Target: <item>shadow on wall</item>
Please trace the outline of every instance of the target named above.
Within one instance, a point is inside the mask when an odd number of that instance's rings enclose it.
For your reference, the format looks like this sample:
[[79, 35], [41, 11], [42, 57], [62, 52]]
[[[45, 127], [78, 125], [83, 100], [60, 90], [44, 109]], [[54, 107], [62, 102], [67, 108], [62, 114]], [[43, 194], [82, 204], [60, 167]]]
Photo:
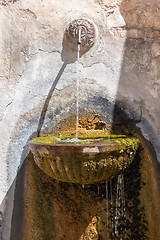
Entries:
[[[132, 1], [124, 0], [121, 2], [120, 9], [121, 13], [125, 21], [127, 28], [127, 33], [124, 48], [124, 52], [118, 88], [117, 89], [116, 100], [114, 112], [113, 127], [114, 132], [114, 126], [119, 125], [125, 125], [128, 129], [137, 128], [142, 129], [144, 134], [151, 143], [157, 145], [160, 141], [158, 134], [159, 125], [158, 120], [160, 117], [159, 107], [156, 103], [160, 101], [160, 86], [159, 82], [160, 76], [160, 72], [159, 68], [160, 62], [160, 28], [158, 31], [157, 22], [160, 18], [160, 14], [157, 11], [160, 7], [159, 1], [152, 1], [130, 0]], [[156, 15], [152, 14], [156, 9]]]
[[[74, 240], [78, 240], [78, 239], [86, 228], [96, 212], [94, 198], [94, 193], [93, 196], [93, 201], [86, 199], [87, 191], [85, 192], [86, 196], [82, 196], [80, 191], [72, 186], [69, 187], [73, 190], [66, 189], [66, 186], [61, 183], [56, 183], [48, 177], [43, 174], [36, 166], [33, 161], [33, 157], [30, 153], [25, 160], [22, 167], [19, 171], [16, 181], [15, 192], [15, 198], [12, 219], [10, 240], [36, 240], [40, 239], [47, 240], [57, 239], [55, 228], [59, 229], [59, 239]], [[117, 94], [117, 98], [114, 117], [113, 126], [121, 124], [127, 126], [129, 130], [135, 128], [135, 131], [141, 132], [136, 126], [136, 123], [142, 123], [148, 132], [148, 136], [155, 135], [153, 128], [147, 118], [147, 115], [143, 114], [145, 107], [145, 100], [147, 102], [148, 88], [144, 88], [145, 84], [149, 87], [148, 82], [150, 82], [151, 78], [148, 72], [152, 73], [151, 66], [151, 51], [153, 40], [147, 41], [141, 38], [137, 39], [133, 39], [128, 36], [125, 43], [124, 55]], [[61, 77], [67, 65], [74, 62], [76, 59], [76, 50], [73, 55], [73, 51], [66, 45], [64, 38], [63, 42], [62, 61], [64, 62], [59, 72], [52, 85], [44, 104], [41, 114], [37, 131], [37, 135], [39, 135], [44, 122], [44, 121], [49, 104], [57, 84]], [[140, 18], [132, 7], [135, 3], [141, 2], [141, 11], [146, 12], [146, 3], [141, 1], [130, 1], [124, 0], [120, 6], [121, 12], [128, 26], [129, 24], [134, 22], [136, 25], [131, 27], [144, 27], [144, 25], [140, 23]], [[152, 194], [158, 196], [158, 190], [157, 186], [158, 180], [152, 175], [157, 174], [155, 169], [159, 167], [157, 160], [153, 158], [153, 163], [148, 161], [147, 168], [152, 163], [154, 170], [151, 174], [149, 170], [147, 172], [150, 179], [147, 178], [147, 181], [152, 181], [153, 190], [148, 198], [152, 202]], [[62, 205], [66, 207], [64, 212], [59, 218], [56, 223], [49, 224], [51, 218], [54, 220], [53, 214], [60, 214], [60, 209], [62, 209]], [[157, 222], [160, 221], [159, 217], [155, 213], [158, 208], [159, 201], [156, 200], [156, 204], [153, 203], [155, 210], [148, 213], [153, 214]], [[152, 237], [149, 239], [159, 240], [160, 236], [158, 231], [154, 237], [154, 229], [158, 225], [152, 224], [150, 231], [153, 231]], [[87, 210], [79, 216], [79, 211], [81, 211], [81, 204], [86, 204], [87, 201], [88, 206]], [[79, 225], [79, 231], [73, 229], [73, 215]], [[134, 18], [139, 19], [139, 20], [132, 21], [130, 12], [126, 13], [126, 8], [133, 10]], [[68, 233], [68, 227], [61, 228], [62, 225], [65, 226], [65, 221], [69, 224], [72, 231]], [[82, 202], [79, 196], [77, 199], [71, 198], [77, 194], [84, 198]], [[64, 200], [63, 199], [65, 194], [65, 199], [69, 201], [70, 205], [65, 205]], [[148, 101], [152, 109], [154, 103], [149, 98]], [[160, 98], [158, 94], [155, 101], [159, 102]], [[127, 116], [127, 122], [123, 115]], [[71, 234], [74, 232], [75, 239]], [[143, 101], [142, 96], [146, 96]], [[82, 214], [87, 215], [82, 218]], [[83, 220], [87, 218], [87, 223]], [[137, 22], [141, 25], [136, 26]], [[6, 197], [11, 193], [8, 192]], [[51, 199], [54, 198], [55, 202]]]
[[[66, 35], [64, 34], [63, 42], [62, 44], [63, 48], [62, 49], [61, 58], [63, 62], [63, 64], [56, 77], [53, 83], [47, 96], [41, 113], [36, 135], [39, 136], [44, 123], [45, 118], [48, 108], [50, 101], [52, 97], [54, 91], [57, 85], [57, 84], [66, 68], [68, 64], [70, 64], [74, 63], [77, 59], [77, 53], [78, 47], [77, 50], [73, 49], [72, 50], [68, 44], [68, 40], [66, 39]], [[85, 54], [87, 50], [85, 52], [81, 52], [80, 58], [83, 54]]]
[[41, 239], [45, 240], [60, 239], [71, 239], [69, 240], [79, 239], [91, 221], [96, 212], [95, 205], [95, 191], [92, 191], [92, 198], [90, 198], [86, 189], [84, 190], [81, 185], [72, 184], [55, 181], [39, 169], [34, 162], [32, 154], [29, 154], [17, 177], [17, 186], [15, 192], [15, 201], [12, 220], [11, 240], [33, 239], [35, 240]]
[[[25, 181], [24, 177], [26, 161], [26, 152], [27, 146], [25, 146], [23, 151], [21, 155], [21, 168], [18, 172], [17, 176], [14, 180], [3, 201], [1, 205], [2, 212], [4, 216], [4, 220], [2, 224], [3, 225], [0, 229], [0, 237], [3, 236], [2, 239], [22, 239], [23, 233], [23, 227], [19, 228], [17, 224], [24, 224], [23, 220], [24, 206], [24, 187]], [[76, 59], [76, 55], [77, 55], [76, 51], [73, 51], [67, 47], [65, 37], [63, 40], [63, 48], [61, 56], [63, 63], [63, 64], [54, 80], [52, 85], [46, 98], [40, 117], [37, 129], [37, 132], [32, 134], [29, 138], [28, 141], [34, 137], [35, 135], [39, 136], [41, 129], [43, 125], [48, 107], [54, 91], [67, 65], [72, 63], [77, 60]], [[12, 215], [12, 202], [14, 198], [13, 194], [15, 190], [15, 199], [13, 209], [14, 209], [13, 214], [13, 218]], [[11, 217], [13, 220], [10, 227], [10, 225]], [[17, 196], [21, 196], [20, 198], [18, 197], [17, 199]], [[10, 231], [12, 232], [10, 237]], [[20, 221], [17, 220], [20, 219]]]
[[[154, 14], [154, 8], [159, 7], [160, 9], [160, 5], [157, 1], [124, 0], [121, 4], [120, 9], [122, 16], [123, 16], [127, 26], [127, 33], [124, 48], [124, 53], [116, 98], [113, 123], [113, 133], [117, 127], [114, 126], [125, 126], [129, 133], [138, 134], [144, 144], [144, 148], [145, 156], [143, 160], [140, 164], [141, 168], [141, 176], [143, 184], [141, 182], [140, 191], [140, 200], [139, 204], [144, 210], [145, 218], [148, 223], [147, 237], [151, 240], [158, 240], [160, 237], [160, 230], [157, 230], [157, 224], [160, 220], [160, 181], [159, 177], [160, 167], [156, 154], [154, 150], [154, 145], [157, 146], [160, 141], [158, 137], [158, 128], [157, 121], [160, 117], [157, 104], [160, 100], [160, 86], [157, 80], [160, 76], [160, 72], [158, 69], [160, 62], [160, 58], [156, 52], [155, 54], [155, 46], [159, 45], [160, 50], [160, 30], [157, 36], [157, 20], [160, 19], [160, 15]], [[148, 140], [145, 140], [142, 136], [144, 133]], [[158, 17], [154, 20], [153, 16]], [[148, 159], [147, 155], [151, 156]], [[135, 239], [132, 235], [132, 239]]]
[[[31, 161], [34, 166], [33, 160], [33, 156], [29, 154], [26, 158], [26, 148], [25, 146], [21, 156], [21, 167], [18, 173], [16, 178], [7, 193], [5, 197], [2, 205], [6, 204], [6, 208], [11, 210], [3, 213], [4, 217], [3, 227], [0, 231], [0, 238], [2, 234], [3, 235], [2, 239], [8, 240], [9, 238], [13, 240], [15, 239], [18, 240], [27, 239], [27, 235], [24, 237], [24, 229], [28, 230], [27, 229], [26, 224], [25, 218], [26, 219], [24, 215], [26, 211], [25, 205], [26, 193], [25, 195], [26, 178], [27, 178], [25, 174], [28, 168], [28, 161]], [[38, 122], [37, 132], [31, 135], [28, 140], [32, 139], [35, 135], [39, 136], [44, 123], [49, 104], [55, 89], [68, 64], [74, 63], [77, 59], [77, 51], [70, 48], [69, 49], [65, 35], [62, 44], [63, 47], [61, 55], [62, 60], [63, 64], [54, 80], [52, 85], [45, 100], [42, 111], [40, 115], [39, 124]], [[14, 198], [13, 215], [12, 212], [12, 206], [12, 202]], [[50, 239], [47, 234], [43, 239]], [[50, 219], [47, 214], [47, 221]], [[40, 222], [44, 223], [44, 219]], [[85, 51], [81, 55], [85, 54]], [[44, 213], [42, 210], [42, 216]], [[1, 208], [4, 209], [3, 205]], [[10, 225], [10, 220], [11, 222], [11, 228]], [[11, 230], [11, 235], [9, 234]], [[39, 213], [35, 213], [35, 215], [37, 214]], [[49, 235], [51, 231], [50, 230]], [[34, 178], [33, 181], [34, 183]], [[35, 224], [37, 227], [36, 223]], [[41, 237], [43, 236], [38, 236]], [[33, 238], [28, 238], [31, 239]]]

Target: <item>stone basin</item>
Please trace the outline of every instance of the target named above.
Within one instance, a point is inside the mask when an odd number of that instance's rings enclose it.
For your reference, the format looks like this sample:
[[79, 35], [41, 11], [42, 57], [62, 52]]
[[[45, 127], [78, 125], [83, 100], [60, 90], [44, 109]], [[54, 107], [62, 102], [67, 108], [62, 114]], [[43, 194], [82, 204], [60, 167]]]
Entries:
[[107, 135], [79, 136], [79, 141], [73, 141], [71, 136], [55, 136], [52, 135], [48, 136], [38, 137], [30, 141], [29, 145], [30, 149], [34, 156], [35, 163], [39, 166], [40, 169], [54, 179], [59, 181], [83, 184], [93, 184], [99, 182], [103, 182], [117, 175], [131, 163], [137, 150], [139, 146], [139, 140], [133, 136], [119, 135]]

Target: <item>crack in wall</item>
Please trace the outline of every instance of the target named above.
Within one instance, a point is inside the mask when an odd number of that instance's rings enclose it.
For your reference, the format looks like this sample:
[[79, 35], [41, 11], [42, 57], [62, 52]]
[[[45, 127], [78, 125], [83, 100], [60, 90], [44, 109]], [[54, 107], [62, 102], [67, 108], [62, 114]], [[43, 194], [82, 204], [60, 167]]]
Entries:
[[42, 49], [38, 49], [38, 51], [34, 53], [30, 54], [26, 54], [23, 50], [23, 52], [26, 56], [26, 61], [24, 63], [25, 65], [23, 69], [21, 74], [19, 74], [15, 73], [13, 69], [12, 69], [16, 76], [17, 74], [19, 77], [18, 83], [19, 81], [23, 75], [26, 69], [27, 62], [28, 64], [32, 59], [32, 58], [42, 52], [45, 53], [50, 54], [54, 53], [58, 53], [61, 54], [60, 51], [56, 50], [48, 51]]
[[6, 108], [11, 105], [14, 99], [6, 105]]

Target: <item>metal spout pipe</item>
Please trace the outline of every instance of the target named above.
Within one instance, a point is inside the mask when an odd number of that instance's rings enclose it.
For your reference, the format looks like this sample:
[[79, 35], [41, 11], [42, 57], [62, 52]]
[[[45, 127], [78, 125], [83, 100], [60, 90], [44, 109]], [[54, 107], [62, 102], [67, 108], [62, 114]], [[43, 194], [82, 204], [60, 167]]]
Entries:
[[81, 40], [82, 28], [80, 25], [77, 30], [77, 43], [80, 44], [81, 44]]

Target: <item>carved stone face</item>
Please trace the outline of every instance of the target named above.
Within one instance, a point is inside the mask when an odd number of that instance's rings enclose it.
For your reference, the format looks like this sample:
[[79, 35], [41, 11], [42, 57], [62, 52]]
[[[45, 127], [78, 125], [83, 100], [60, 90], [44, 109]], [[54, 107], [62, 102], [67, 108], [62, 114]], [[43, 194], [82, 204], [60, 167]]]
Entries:
[[68, 42], [68, 44], [71, 48], [76, 50], [77, 49], [78, 39], [78, 29], [81, 28], [81, 46], [82, 50], [86, 51], [88, 50], [94, 45], [96, 38], [97, 33], [96, 30], [94, 23], [93, 24], [90, 20], [84, 19], [77, 19], [75, 20], [74, 20], [70, 23], [65, 32], [65, 35]]

